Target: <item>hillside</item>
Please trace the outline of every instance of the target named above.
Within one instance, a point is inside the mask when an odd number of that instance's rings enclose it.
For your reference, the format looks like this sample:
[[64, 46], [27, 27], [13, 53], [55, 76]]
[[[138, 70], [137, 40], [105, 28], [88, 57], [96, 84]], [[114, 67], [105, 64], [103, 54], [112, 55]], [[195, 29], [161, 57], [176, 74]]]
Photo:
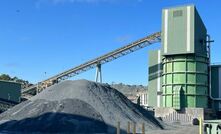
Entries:
[[127, 85], [122, 83], [116, 84], [112, 83], [110, 86], [116, 89], [122, 93], [126, 96], [131, 96], [135, 95], [139, 92], [141, 92], [149, 89], [148, 88], [147, 86], [139, 85]]

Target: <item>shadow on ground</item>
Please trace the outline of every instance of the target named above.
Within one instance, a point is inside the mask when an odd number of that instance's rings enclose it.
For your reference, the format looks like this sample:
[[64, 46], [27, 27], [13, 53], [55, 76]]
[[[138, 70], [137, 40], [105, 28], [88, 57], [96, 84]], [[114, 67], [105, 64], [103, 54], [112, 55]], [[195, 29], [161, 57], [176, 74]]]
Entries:
[[[101, 121], [86, 117], [77, 115], [61, 113], [45, 113], [45, 114], [32, 118], [26, 118], [18, 121], [14, 120], [6, 122], [0, 125], [0, 132], [19, 132], [24, 133], [22, 132], [28, 133], [32, 133], [36, 132], [43, 133], [94, 133], [108, 133], [108, 128], [109, 130], [111, 129], [115, 131], [116, 134], [116, 128], [112, 126], [110, 126]], [[122, 130], [121, 131], [123, 133], [127, 133]]]

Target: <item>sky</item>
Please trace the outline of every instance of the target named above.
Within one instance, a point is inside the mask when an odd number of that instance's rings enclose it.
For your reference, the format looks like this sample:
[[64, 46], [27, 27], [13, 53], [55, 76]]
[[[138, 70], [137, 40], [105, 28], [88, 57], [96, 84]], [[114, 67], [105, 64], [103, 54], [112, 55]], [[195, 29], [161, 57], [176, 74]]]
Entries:
[[[210, 1], [208, 0], [156, 0], [152, 1], [148, 0], [0, 0], [0, 7], [0, 73], [4, 73], [24, 79], [34, 83], [41, 81], [99, 56], [123, 46], [129, 43], [161, 30], [161, 13], [163, 8], [189, 4], [195, 4], [199, 12], [201, 17], [205, 24], [208, 32], [215, 41], [212, 45], [212, 62], [216, 63], [221, 61], [221, 12], [220, 14], [221, 1], [217, 0]], [[102, 66], [103, 83], [120, 83], [142, 85], [148, 85], [148, 51], [159, 49], [161, 44], [158, 43], [113, 61]], [[95, 76], [95, 68], [70, 79], [83, 79], [94, 80]]]

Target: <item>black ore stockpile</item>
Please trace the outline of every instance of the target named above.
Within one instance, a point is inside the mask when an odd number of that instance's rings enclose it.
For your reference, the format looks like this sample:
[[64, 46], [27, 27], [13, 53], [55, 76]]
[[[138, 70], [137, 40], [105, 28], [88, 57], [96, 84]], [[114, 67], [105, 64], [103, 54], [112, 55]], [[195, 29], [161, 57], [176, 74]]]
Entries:
[[117, 122], [120, 122], [121, 133], [126, 133], [127, 127], [127, 122], [137, 123], [137, 132], [141, 132], [141, 124], [144, 123], [146, 131], [150, 130], [154, 130], [163, 129], [163, 124], [152, 116], [150, 113], [139, 106], [134, 104], [129, 100], [122, 94], [116, 90], [105, 84], [101, 84], [85, 80], [78, 80], [76, 81], [65, 81], [53, 86], [49, 87], [39, 94], [31, 98], [31, 100], [26, 101], [1, 114], [0, 117], [0, 132], [11, 133], [58, 133], [116, 133], [116, 128]]

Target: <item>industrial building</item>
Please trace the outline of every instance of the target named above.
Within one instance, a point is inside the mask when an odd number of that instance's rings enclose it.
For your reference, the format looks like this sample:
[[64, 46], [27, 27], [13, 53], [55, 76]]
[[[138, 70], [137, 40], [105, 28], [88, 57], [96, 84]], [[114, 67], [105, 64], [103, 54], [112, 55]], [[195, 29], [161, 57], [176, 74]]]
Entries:
[[16, 82], [6, 81], [0, 80], [0, 112], [2, 112], [15, 105], [19, 103], [20, 103], [21, 99], [21, 84]]
[[212, 108], [218, 111], [221, 111], [221, 98], [220, 100], [221, 96], [221, 65], [211, 65], [211, 92], [210, 97], [211, 97], [213, 101], [212, 106]]
[[101, 71], [101, 65], [111, 61], [157, 42], [161, 41], [161, 49], [149, 51], [148, 55], [149, 61], [148, 66], [148, 92], [144, 91], [138, 94], [136, 97], [130, 98], [144, 107], [152, 107], [156, 117], [161, 117], [163, 121], [169, 122], [192, 123], [193, 120], [198, 118], [207, 119], [212, 119], [221, 117], [221, 65], [217, 64], [211, 64], [211, 58], [210, 43], [212, 42], [203, 21], [194, 5], [188, 5], [186, 6], [175, 7], [163, 9], [162, 14], [162, 28], [161, 32], [158, 32], [144, 38], [136, 41], [128, 45], [89, 61], [76, 67], [56, 75], [39, 83], [25, 89], [21, 90], [21, 86], [19, 83], [0, 81], [0, 100], [11, 104], [18, 104], [21, 100], [21, 92], [23, 96], [29, 91], [34, 89], [37, 93], [52, 85], [54, 85], [62, 81], [86, 71], [92, 68], [97, 68], [96, 82], [102, 82]]
[[[37, 84], [22, 90], [23, 97], [26, 97], [25, 93], [33, 89], [39, 92], [46, 88], [59, 82], [79, 74], [92, 68], [97, 68], [101, 72], [101, 65], [133, 52], [147, 46], [160, 41], [162, 45], [160, 50], [153, 50], [149, 52], [149, 69], [148, 92], [140, 98], [141, 104], [146, 107], [147, 105], [156, 108], [171, 108], [176, 111], [181, 111], [187, 108], [200, 108], [204, 111], [209, 109], [219, 111], [221, 108], [219, 91], [220, 87], [219, 82], [219, 65], [211, 65], [210, 54], [210, 43], [211, 41], [206, 28], [195, 6], [193, 5], [186, 5], [188, 6], [183, 6], [163, 9], [162, 14], [162, 29], [161, 31], [136, 41], [116, 50], [87, 62], [69, 70], [65, 71]], [[15, 102], [19, 102], [18, 98]]]
[[202, 117], [205, 119], [213, 118], [215, 113], [219, 113], [221, 106], [220, 100], [221, 94], [221, 80], [221, 65], [211, 65], [210, 54], [210, 42], [212, 42], [205, 26], [195, 6], [191, 5], [178, 7], [162, 9], [162, 30], [161, 35], [162, 43], [161, 50], [153, 50], [149, 52], [149, 73], [148, 96], [148, 104], [155, 108], [155, 116], [164, 118], [163, 119], [172, 121], [190, 122], [195, 118]]

